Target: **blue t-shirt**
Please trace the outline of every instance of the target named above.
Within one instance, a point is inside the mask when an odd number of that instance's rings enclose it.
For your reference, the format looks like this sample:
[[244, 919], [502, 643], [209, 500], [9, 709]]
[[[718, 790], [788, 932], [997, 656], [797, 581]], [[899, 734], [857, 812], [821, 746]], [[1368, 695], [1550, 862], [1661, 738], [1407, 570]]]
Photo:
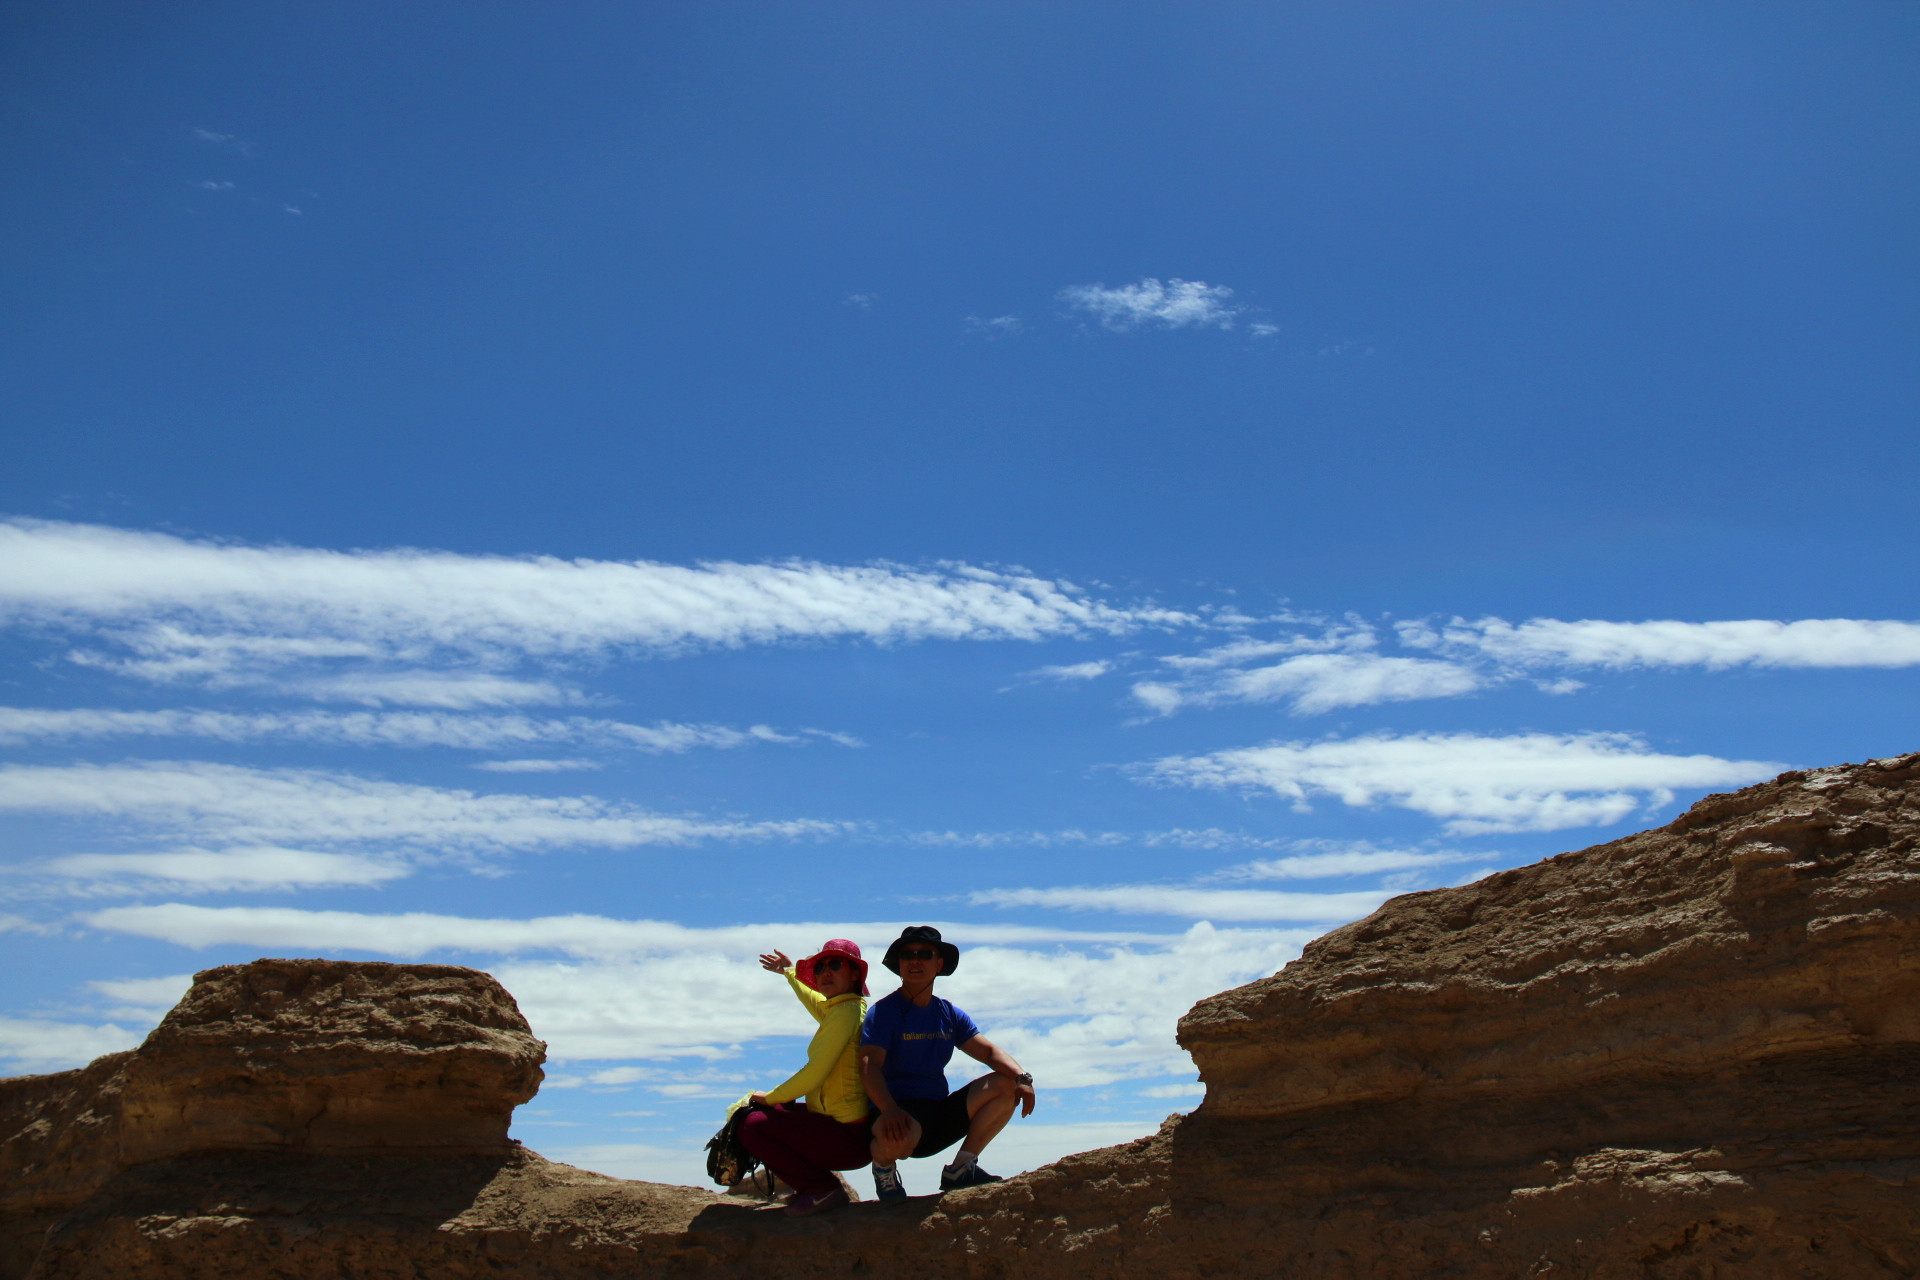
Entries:
[[861, 1030], [860, 1044], [881, 1048], [887, 1053], [882, 1068], [888, 1089], [897, 1098], [944, 1098], [949, 1092], [944, 1070], [955, 1048], [980, 1034], [969, 1016], [950, 1002], [935, 995], [926, 1006], [917, 1006], [898, 990], [871, 1005]]

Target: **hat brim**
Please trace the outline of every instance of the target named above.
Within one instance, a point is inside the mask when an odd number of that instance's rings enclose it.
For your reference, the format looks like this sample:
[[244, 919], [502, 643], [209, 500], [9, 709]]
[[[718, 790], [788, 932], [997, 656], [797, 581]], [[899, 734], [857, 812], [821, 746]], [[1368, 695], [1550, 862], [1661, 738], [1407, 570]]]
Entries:
[[899, 971], [898, 952], [905, 945], [926, 945], [934, 947], [942, 957], [943, 965], [940, 976], [950, 975], [957, 969], [959, 954], [957, 946], [944, 940], [937, 942], [897, 939], [889, 947], [882, 959], [883, 966], [898, 975]]
[[799, 981], [810, 988], [819, 990], [813, 976], [816, 963], [827, 956], [838, 956], [850, 962], [857, 969], [859, 993], [863, 996], [871, 995], [867, 985], [868, 963], [862, 958], [836, 948], [830, 948], [795, 962], [795, 975]]

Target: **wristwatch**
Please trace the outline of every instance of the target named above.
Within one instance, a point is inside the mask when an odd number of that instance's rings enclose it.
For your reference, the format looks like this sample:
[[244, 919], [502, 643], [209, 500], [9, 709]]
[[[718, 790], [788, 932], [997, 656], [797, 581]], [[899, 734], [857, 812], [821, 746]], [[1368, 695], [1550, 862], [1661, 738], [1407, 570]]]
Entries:
[[1017, 1084], [1030, 1087], [1033, 1085], [1033, 1076], [1029, 1073], [1022, 1072], [1013, 1077]]

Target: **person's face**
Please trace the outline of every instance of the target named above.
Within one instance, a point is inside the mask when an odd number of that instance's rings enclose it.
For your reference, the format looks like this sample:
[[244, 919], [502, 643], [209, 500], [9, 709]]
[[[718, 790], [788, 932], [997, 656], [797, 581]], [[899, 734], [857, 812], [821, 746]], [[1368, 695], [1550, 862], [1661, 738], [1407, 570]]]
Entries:
[[815, 989], [830, 998], [855, 990], [857, 971], [851, 961], [844, 957], [836, 955], [828, 955], [816, 961], [812, 971]]
[[902, 947], [897, 956], [900, 975], [905, 982], [916, 987], [930, 982], [940, 974], [943, 965], [937, 949], [921, 942]]

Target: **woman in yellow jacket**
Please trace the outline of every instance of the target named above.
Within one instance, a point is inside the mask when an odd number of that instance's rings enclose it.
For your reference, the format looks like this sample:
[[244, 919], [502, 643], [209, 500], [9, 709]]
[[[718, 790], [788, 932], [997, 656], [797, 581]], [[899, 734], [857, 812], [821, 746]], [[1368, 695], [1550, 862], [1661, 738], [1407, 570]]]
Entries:
[[[831, 1171], [857, 1169], [870, 1163], [869, 1105], [859, 1070], [858, 1033], [866, 1012], [866, 965], [855, 942], [833, 938], [815, 955], [793, 964], [781, 951], [759, 956], [764, 969], [785, 974], [796, 996], [820, 1025], [809, 1044], [806, 1065], [773, 1090], [752, 1094], [738, 1133], [742, 1144], [796, 1191], [786, 1211], [799, 1217], [846, 1204], [847, 1197]], [[804, 1107], [794, 1101], [805, 1096]]]

